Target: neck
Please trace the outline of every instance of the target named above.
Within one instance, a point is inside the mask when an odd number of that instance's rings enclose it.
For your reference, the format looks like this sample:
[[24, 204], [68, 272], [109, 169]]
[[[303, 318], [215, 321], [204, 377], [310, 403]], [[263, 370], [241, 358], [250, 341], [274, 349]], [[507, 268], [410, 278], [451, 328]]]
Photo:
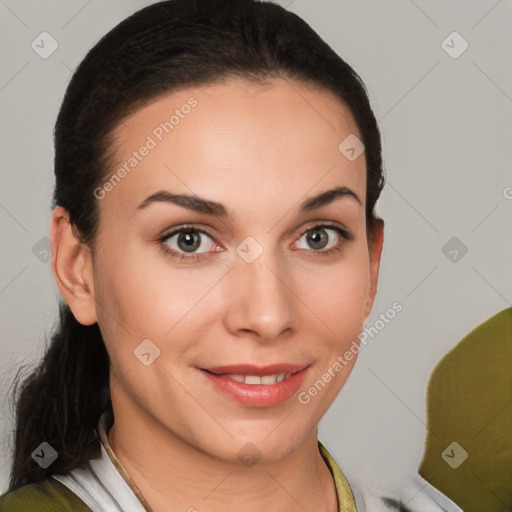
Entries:
[[131, 479], [154, 511], [161, 512], [180, 510], [191, 512], [200, 512], [206, 509], [210, 512], [222, 512], [239, 509], [248, 512], [259, 512], [263, 509], [269, 512], [290, 512], [302, 509], [323, 512], [338, 512], [338, 501], [333, 478], [318, 449], [317, 428], [313, 429], [307, 439], [290, 454], [280, 460], [268, 463], [261, 461], [252, 466], [220, 460], [198, 449], [156, 424], [148, 424], [139, 410], [138, 414], [116, 413], [115, 421], [108, 433], [109, 444]]

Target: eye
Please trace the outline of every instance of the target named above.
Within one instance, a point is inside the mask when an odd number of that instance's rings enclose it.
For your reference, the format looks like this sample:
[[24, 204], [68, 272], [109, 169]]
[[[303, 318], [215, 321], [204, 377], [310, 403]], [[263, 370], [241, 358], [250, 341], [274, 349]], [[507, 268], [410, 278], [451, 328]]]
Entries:
[[[212, 255], [211, 253], [217, 252], [223, 250], [208, 233], [203, 230], [193, 226], [182, 226], [166, 234], [159, 239], [159, 244], [164, 252], [172, 257], [183, 261], [186, 260], [192, 261], [206, 258]], [[334, 251], [340, 250], [345, 241], [352, 240], [353, 236], [347, 231], [339, 226], [327, 224], [313, 226], [301, 235], [294, 245], [298, 243], [298, 249], [307, 251], [310, 250], [319, 255], [327, 255]], [[301, 244], [307, 244], [307, 247], [301, 247]]]
[[163, 250], [182, 259], [189, 258], [197, 258], [197, 255], [216, 251], [218, 247], [212, 238], [204, 231], [197, 228], [184, 226], [163, 236], [160, 240]]
[[317, 252], [329, 253], [333, 250], [340, 249], [343, 242], [343, 240], [351, 240], [352, 236], [345, 230], [337, 226], [331, 225], [317, 225], [307, 230], [297, 241], [298, 244], [306, 244], [310, 247], [298, 247], [301, 249], [312, 249]]

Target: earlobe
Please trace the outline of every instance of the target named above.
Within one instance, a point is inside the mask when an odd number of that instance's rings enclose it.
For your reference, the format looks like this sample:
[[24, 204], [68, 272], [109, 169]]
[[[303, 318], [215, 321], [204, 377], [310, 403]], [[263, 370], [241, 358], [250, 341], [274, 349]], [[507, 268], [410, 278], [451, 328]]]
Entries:
[[94, 287], [92, 261], [92, 257], [89, 247], [77, 239], [69, 221], [69, 214], [63, 207], [57, 206], [53, 211], [50, 228], [51, 260], [52, 271], [58, 287], [64, 299], [69, 306], [76, 319], [83, 325], [90, 325], [97, 322], [97, 315], [94, 294]]
[[365, 308], [365, 319], [370, 315], [376, 296], [380, 268], [380, 264], [384, 238], [384, 222], [381, 218], [376, 218], [373, 223], [371, 234], [371, 243], [369, 247], [369, 266], [370, 288], [369, 296]]

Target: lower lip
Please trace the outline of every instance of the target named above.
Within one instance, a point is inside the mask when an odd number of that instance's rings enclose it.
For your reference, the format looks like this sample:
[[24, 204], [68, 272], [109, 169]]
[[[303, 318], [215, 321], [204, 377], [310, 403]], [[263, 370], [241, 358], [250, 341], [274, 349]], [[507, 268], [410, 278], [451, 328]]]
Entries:
[[213, 384], [216, 389], [243, 405], [253, 407], [273, 407], [287, 400], [299, 390], [307, 375], [309, 367], [307, 367], [293, 374], [287, 379], [273, 385], [257, 384], [252, 385], [238, 382], [229, 378], [216, 375], [205, 370], [201, 370], [202, 374], [205, 375], [209, 382]]

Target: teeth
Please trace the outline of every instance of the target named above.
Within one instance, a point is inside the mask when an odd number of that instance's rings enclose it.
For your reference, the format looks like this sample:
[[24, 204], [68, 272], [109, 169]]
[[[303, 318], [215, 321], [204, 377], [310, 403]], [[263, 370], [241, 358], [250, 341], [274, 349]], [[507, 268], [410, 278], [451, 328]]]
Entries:
[[229, 374], [227, 375], [222, 376], [224, 377], [231, 378], [231, 379], [241, 383], [244, 383], [244, 376], [242, 375]]
[[247, 375], [249, 376], [245, 376], [245, 383], [248, 384], [261, 384], [261, 377], [257, 376], [251, 376]]
[[261, 376], [242, 375], [230, 374], [222, 375], [222, 377], [229, 378], [238, 382], [247, 384], [252, 385], [257, 384], [270, 385], [275, 384], [287, 379], [291, 376], [291, 373], [280, 373], [278, 374], [265, 376], [259, 377]]

